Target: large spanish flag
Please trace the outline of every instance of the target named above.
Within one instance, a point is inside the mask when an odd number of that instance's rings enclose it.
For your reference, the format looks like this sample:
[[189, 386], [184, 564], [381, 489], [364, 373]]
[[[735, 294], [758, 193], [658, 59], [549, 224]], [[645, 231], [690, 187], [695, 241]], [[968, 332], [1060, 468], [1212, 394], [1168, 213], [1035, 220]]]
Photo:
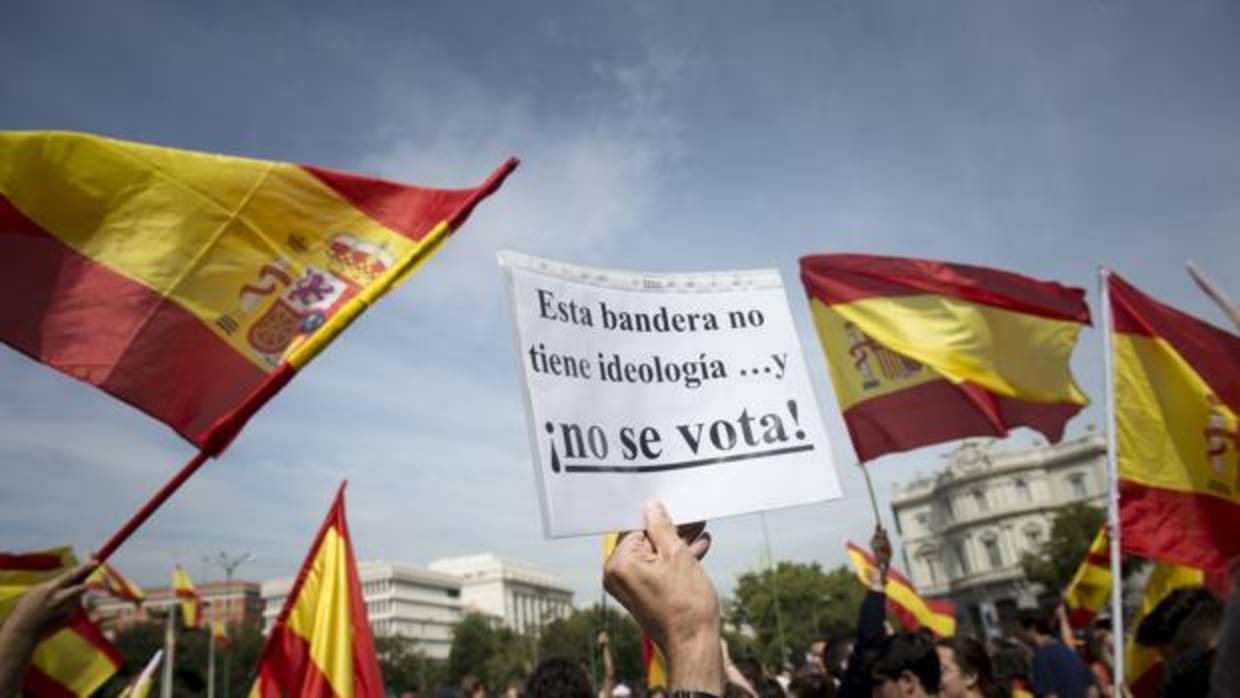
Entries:
[[1113, 317], [1113, 353], [1115, 424], [1120, 501], [1121, 545], [1126, 552], [1203, 570], [1221, 572], [1228, 561], [1240, 555], [1240, 538], [1234, 534], [1235, 522], [1240, 519], [1240, 426], [1240, 338], [1150, 298], [1114, 274], [1108, 274], [1107, 285]]
[[1069, 361], [1081, 327], [1091, 322], [1082, 290], [994, 269], [919, 259], [849, 254], [807, 256], [801, 259], [801, 273], [843, 416], [859, 459], [863, 462], [890, 453], [969, 436], [1001, 436], [1017, 425], [1036, 429], [1052, 441], [1061, 440], [1066, 422], [1088, 403], [1070, 374]]
[[[78, 608], [67, 625], [38, 644], [24, 678], [22, 693], [33, 698], [87, 698], [120, 669], [123, 659], [120, 654], [82, 610]], [[52, 579], [78, 565], [69, 547], [63, 547], [39, 552], [20, 554], [0, 553], [0, 625], [5, 620], [22, 595], [33, 586]]]
[[282, 696], [301, 698], [383, 698], [384, 690], [345, 516], [343, 483], [271, 630], [258, 669], [258, 674], [249, 698], [278, 698]]
[[[955, 606], [950, 601], [925, 599], [916, 590], [912, 582], [894, 569], [889, 567], [885, 589], [887, 610], [898, 618], [907, 631], [913, 632], [925, 627], [938, 637], [949, 637], [954, 635], [956, 627]], [[861, 583], [868, 587], [878, 573], [876, 560], [869, 552], [853, 543], [846, 542], [846, 553]]]
[[162, 421], [208, 453], [219, 453], [251, 415], [361, 312], [423, 262], [517, 164], [510, 159], [479, 187], [459, 190], [426, 189], [317, 167], [201, 153], [66, 132], [0, 132], [0, 340], [37, 360], [102, 389]]
[[202, 626], [202, 600], [187, 572], [180, 564], [174, 566], [173, 576], [172, 591], [179, 604], [184, 625], [188, 628], [196, 629]]
[[1113, 579], [1111, 571], [1110, 549], [1111, 541], [1107, 528], [1104, 524], [1097, 534], [1088, 550], [1085, 558], [1064, 592], [1063, 599], [1067, 611], [1070, 625], [1075, 628], [1083, 628], [1089, 625], [1105, 605], [1111, 594]]

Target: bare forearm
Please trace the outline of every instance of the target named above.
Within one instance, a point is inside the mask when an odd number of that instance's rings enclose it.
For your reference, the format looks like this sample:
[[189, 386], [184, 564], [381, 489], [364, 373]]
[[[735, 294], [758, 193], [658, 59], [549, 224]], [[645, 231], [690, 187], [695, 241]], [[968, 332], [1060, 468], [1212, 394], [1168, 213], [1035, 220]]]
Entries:
[[6, 626], [0, 630], [0, 698], [16, 698], [19, 694], [26, 670], [30, 662], [35, 646], [35, 633]]
[[710, 628], [697, 633], [695, 637], [682, 641], [678, 641], [672, 646], [667, 648], [667, 654], [669, 677], [669, 690], [696, 691], [705, 692], [718, 696], [722, 695], [725, 683], [724, 679], [723, 660], [718, 629]]

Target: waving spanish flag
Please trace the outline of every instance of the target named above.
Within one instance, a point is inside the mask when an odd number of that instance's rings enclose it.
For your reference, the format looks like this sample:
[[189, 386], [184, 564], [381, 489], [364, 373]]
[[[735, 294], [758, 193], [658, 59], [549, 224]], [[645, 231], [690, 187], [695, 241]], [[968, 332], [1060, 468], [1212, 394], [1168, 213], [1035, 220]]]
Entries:
[[1076, 628], [1083, 628], [1089, 625], [1109, 599], [1112, 588], [1112, 581], [1110, 552], [1111, 539], [1105, 524], [1095, 537], [1088, 550], [1086, 556], [1065, 591], [1063, 597], [1070, 625]]
[[[41, 641], [36, 647], [22, 686], [22, 693], [31, 698], [87, 698], [117, 672], [123, 662], [121, 655], [83, 611], [79, 608], [66, 626]], [[75, 567], [77, 563], [69, 547], [22, 554], [0, 553], [0, 625], [5, 620], [22, 595], [32, 587], [52, 579]]]
[[424, 189], [318, 167], [201, 153], [66, 132], [0, 132], [0, 340], [38, 361], [99, 388], [162, 421], [212, 456], [222, 450], [253, 413], [356, 317], [425, 261], [517, 164], [511, 159], [479, 187], [459, 190]]
[[182, 617], [185, 627], [195, 629], [201, 627], [202, 619], [202, 600], [186, 571], [179, 564], [174, 567], [172, 588], [175, 596], [179, 601]]
[[343, 483], [271, 630], [258, 667], [258, 675], [249, 698], [277, 698], [284, 696], [303, 698], [383, 698], [384, 691], [345, 516]]
[[[887, 610], [897, 617], [906, 630], [912, 632], [924, 627], [939, 637], [953, 636], [956, 628], [955, 607], [950, 601], [925, 599], [917, 591], [911, 581], [893, 569], [889, 568], [885, 590]], [[869, 587], [878, 573], [877, 562], [868, 551], [848, 541], [846, 545], [847, 555], [862, 584]]]
[[105, 563], [101, 563], [87, 580], [87, 585], [90, 589], [111, 595], [115, 598], [131, 602], [135, 604], [141, 604], [145, 598], [144, 592], [113, 567]]
[[890, 453], [969, 436], [1001, 436], [1017, 425], [1037, 429], [1053, 442], [1062, 438], [1065, 423], [1088, 403], [1070, 374], [1069, 361], [1081, 327], [1091, 322], [1082, 290], [994, 269], [911, 258], [842, 254], [802, 257], [801, 273], [842, 413], [859, 459], [863, 462]]
[[1222, 571], [1228, 560], [1240, 555], [1240, 539], [1233, 532], [1240, 515], [1240, 369], [1240, 338], [1148, 297], [1116, 275], [1108, 273], [1107, 286], [1113, 317], [1113, 354], [1115, 423], [1120, 499], [1121, 547], [1140, 556], [1209, 571]]

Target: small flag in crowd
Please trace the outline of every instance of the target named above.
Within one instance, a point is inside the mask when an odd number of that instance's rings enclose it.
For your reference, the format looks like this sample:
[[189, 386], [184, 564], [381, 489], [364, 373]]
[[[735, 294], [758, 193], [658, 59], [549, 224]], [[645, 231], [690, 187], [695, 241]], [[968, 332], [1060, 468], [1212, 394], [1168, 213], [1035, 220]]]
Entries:
[[1240, 428], [1240, 338], [1150, 298], [1112, 273], [1106, 282], [1113, 316], [1114, 394], [1121, 523], [1120, 542], [1125, 552], [1209, 571], [1223, 571], [1226, 562], [1240, 555], [1240, 539], [1231, 532], [1240, 513]]
[[[121, 668], [123, 657], [79, 607], [66, 626], [40, 642], [36, 647], [22, 686], [22, 693], [31, 698], [85, 698], [91, 695]], [[0, 625], [5, 620], [22, 595], [34, 586], [50, 580], [75, 567], [77, 563], [69, 547], [62, 547], [50, 550], [21, 554], [0, 553]]]
[[1110, 559], [1110, 550], [1111, 540], [1105, 524], [1093, 540], [1084, 559], [1064, 593], [1064, 601], [1070, 625], [1075, 628], [1084, 628], [1090, 624], [1106, 603], [1110, 595], [1113, 578], [1111, 574]]
[[111, 595], [115, 598], [141, 605], [145, 598], [143, 591], [120, 573], [113, 567], [106, 563], [101, 563], [87, 580], [87, 585], [90, 589]]
[[890, 453], [969, 436], [1004, 436], [1017, 425], [1036, 429], [1052, 441], [1061, 440], [1066, 422], [1089, 402], [1071, 378], [1069, 360], [1081, 328], [1091, 322], [1083, 291], [995, 269], [908, 258], [844, 254], [802, 257], [801, 273], [840, 407], [857, 455], [862, 462]]
[[126, 687], [118, 698], [148, 698], [154, 682], [154, 673], [158, 667], [163, 655], [163, 649], [156, 651], [145, 667]]
[[174, 569], [172, 585], [174, 596], [178, 599], [185, 628], [200, 628], [202, 620], [202, 600], [184, 568], [177, 564]]
[[304, 698], [383, 698], [384, 690], [345, 516], [344, 485], [343, 483], [269, 634], [258, 668], [258, 676], [249, 694], [250, 698], [277, 698], [282, 695]]
[[[885, 587], [887, 610], [897, 617], [909, 632], [925, 627], [939, 637], [950, 637], [956, 632], [955, 606], [950, 601], [925, 599], [919, 595], [911, 581], [894, 569], [889, 568]], [[868, 551], [848, 541], [846, 545], [847, 555], [863, 585], [869, 586], [878, 574], [877, 562]]]
[[425, 189], [322, 168], [173, 149], [77, 133], [0, 131], [0, 341], [51, 367], [97, 387], [160, 420], [211, 456], [222, 450], [255, 411], [359, 314], [426, 260], [465, 219], [478, 202], [494, 191], [517, 163], [511, 159], [480, 187], [460, 190]]

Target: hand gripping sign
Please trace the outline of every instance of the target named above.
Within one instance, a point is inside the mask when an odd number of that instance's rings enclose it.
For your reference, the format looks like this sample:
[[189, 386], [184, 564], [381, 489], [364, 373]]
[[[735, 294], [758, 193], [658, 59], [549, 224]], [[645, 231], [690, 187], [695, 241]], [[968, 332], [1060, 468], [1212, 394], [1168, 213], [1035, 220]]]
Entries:
[[838, 498], [840, 493], [827, 439], [778, 271], [764, 270], [690, 274], [647, 274], [587, 268], [501, 251], [499, 260], [509, 279], [535, 472], [546, 534], [555, 538], [640, 527], [641, 505], [652, 496], [662, 500], [677, 521], [694, 521]]

